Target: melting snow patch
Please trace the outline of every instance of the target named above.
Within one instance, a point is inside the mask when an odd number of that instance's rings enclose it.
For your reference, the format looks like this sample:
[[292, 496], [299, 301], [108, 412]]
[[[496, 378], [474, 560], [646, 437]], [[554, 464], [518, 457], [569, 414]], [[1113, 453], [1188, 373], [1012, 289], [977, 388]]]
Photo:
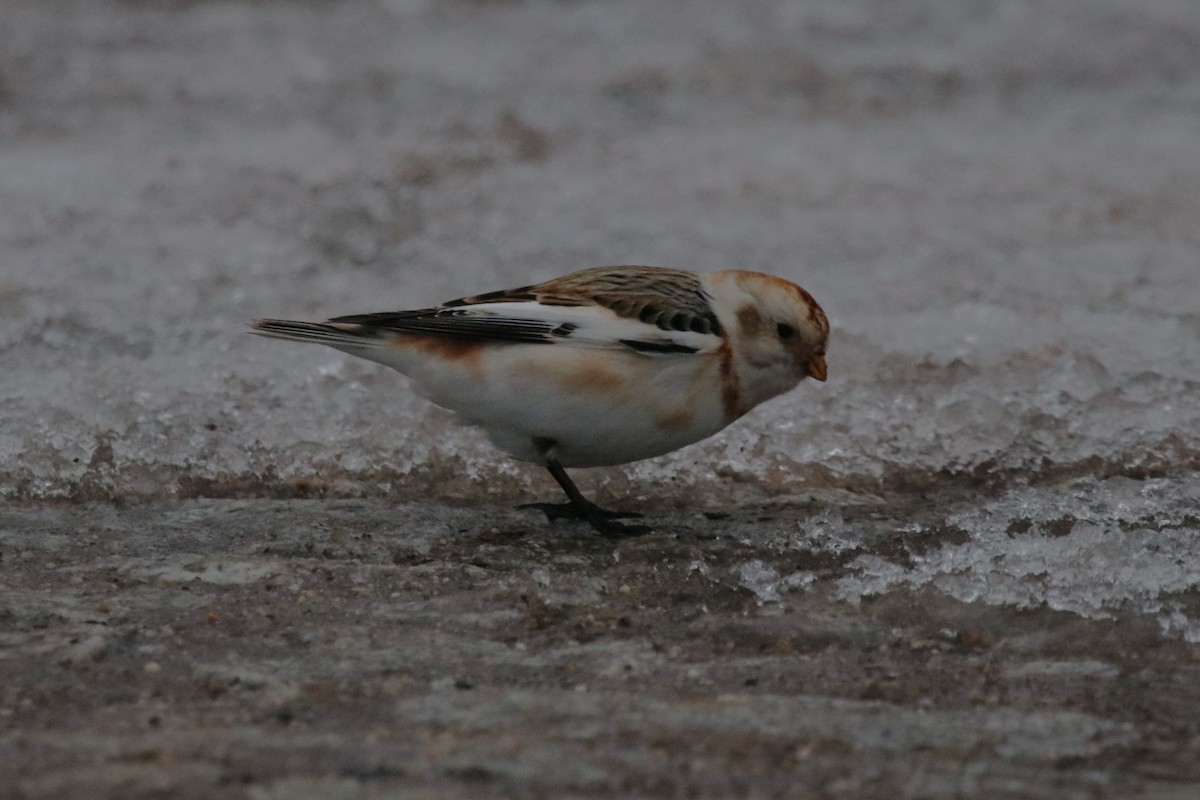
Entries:
[[974, 511], [951, 516], [946, 522], [967, 531], [971, 540], [960, 544], [948, 544], [915, 557], [909, 566], [897, 564], [874, 555], [861, 555], [851, 564], [858, 572], [838, 582], [840, 596], [853, 601], [883, 593], [896, 586], [931, 586], [962, 601], [1021, 607], [1041, 606], [1094, 619], [1110, 618], [1120, 610], [1159, 615], [1164, 632], [1193, 641], [1200, 640], [1200, 623], [1167, 598], [1200, 587], [1200, 563], [1194, 558], [1198, 523], [1192, 511], [1197, 505], [1197, 488], [1181, 478], [1139, 482], [1118, 477], [1101, 482], [1088, 481], [1070, 491], [1047, 488], [1017, 490]]

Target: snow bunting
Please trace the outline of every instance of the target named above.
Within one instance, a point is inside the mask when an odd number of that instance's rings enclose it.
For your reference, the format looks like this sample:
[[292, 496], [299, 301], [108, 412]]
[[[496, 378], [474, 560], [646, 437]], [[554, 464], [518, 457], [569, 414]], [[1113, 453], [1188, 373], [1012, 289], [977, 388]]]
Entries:
[[613, 520], [638, 515], [606, 511], [584, 498], [564, 468], [621, 464], [660, 455], [713, 435], [762, 402], [791, 389], [806, 377], [826, 380], [825, 352], [829, 329], [826, 315], [808, 292], [789, 281], [761, 273], [731, 270], [702, 274], [667, 268], [619, 266], [587, 269], [536, 285], [466, 297], [426, 309], [336, 317], [323, 323], [268, 319], [251, 322], [255, 333], [287, 340], [319, 343], [389, 366], [409, 376], [417, 393], [485, 430], [496, 445], [518, 459], [545, 465], [568, 497], [567, 504], [533, 504], [553, 519], [565, 516], [584, 519], [604, 535], [617, 536], [647, 530]]

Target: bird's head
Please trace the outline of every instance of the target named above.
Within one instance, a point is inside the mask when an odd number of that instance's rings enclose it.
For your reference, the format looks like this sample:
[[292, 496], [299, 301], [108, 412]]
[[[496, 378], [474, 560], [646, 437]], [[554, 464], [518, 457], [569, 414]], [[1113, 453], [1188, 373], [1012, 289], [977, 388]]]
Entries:
[[825, 354], [829, 331], [829, 324], [825, 313], [808, 292], [787, 280], [760, 273], [731, 270], [713, 275], [726, 316], [734, 365], [738, 373], [743, 401], [747, 408], [789, 390], [807, 376], [824, 382], [827, 376]]

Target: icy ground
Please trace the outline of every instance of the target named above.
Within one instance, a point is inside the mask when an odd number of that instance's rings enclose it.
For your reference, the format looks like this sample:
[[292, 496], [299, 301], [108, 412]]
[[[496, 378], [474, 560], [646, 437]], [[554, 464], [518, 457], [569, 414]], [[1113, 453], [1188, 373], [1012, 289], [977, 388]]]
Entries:
[[[1190, 0], [723, 2], [400, 0], [280, 2], [0, 2], [0, 496], [9, 506], [0, 529], [0, 782], [38, 798], [119, 786], [135, 763], [139, 788], [239, 784], [256, 797], [330, 796], [437, 781], [446, 793], [735, 793], [749, 786], [894, 796], [1194, 796], [1200, 737], [1200, 230], [1200, 6]], [[602, 502], [644, 511], [661, 532], [617, 547], [508, 509], [558, 491], [538, 469], [512, 463], [413, 395], [401, 376], [333, 352], [244, 336], [244, 321], [259, 316], [313, 317], [414, 307], [607, 262], [763, 269], [803, 283], [831, 315], [830, 378], [765, 405], [718, 437], [661, 459], [576, 476]], [[418, 768], [384, 745], [359, 775], [353, 742], [403, 725], [425, 737]], [[237, 737], [276, 736], [262, 756], [204, 763], [206, 724]], [[473, 752], [469, 730], [499, 732], [517, 707], [545, 741], [497, 740]], [[534, 759], [535, 745], [612, 759], [576, 771]], [[254, 624], [186, 626], [241, 601], [264, 609]], [[296, 598], [324, 591], [348, 610], [305, 616]], [[156, 718], [176, 725], [162, 744], [150, 733], [114, 732]], [[466, 663], [487, 702], [453, 693]], [[611, 716], [575, 688], [582, 684], [613, 692]], [[263, 635], [313, 653], [257, 647]], [[670, 717], [683, 698], [706, 710]], [[435, 649], [453, 629], [457, 656]]]

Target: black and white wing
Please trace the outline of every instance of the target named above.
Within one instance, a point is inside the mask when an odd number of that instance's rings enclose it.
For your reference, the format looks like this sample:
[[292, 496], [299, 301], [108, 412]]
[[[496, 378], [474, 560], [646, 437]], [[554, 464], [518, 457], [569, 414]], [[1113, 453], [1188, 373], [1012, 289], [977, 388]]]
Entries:
[[721, 345], [723, 332], [699, 275], [679, 270], [644, 267], [599, 267], [578, 272], [541, 284], [457, 299], [434, 308], [336, 317], [324, 323], [300, 323], [282, 320], [262, 320], [252, 323], [256, 331], [272, 337], [324, 342], [333, 346], [385, 346], [388, 338], [394, 334], [422, 335], [497, 344], [534, 344], [628, 350], [647, 355], [684, 355], [712, 351]]

